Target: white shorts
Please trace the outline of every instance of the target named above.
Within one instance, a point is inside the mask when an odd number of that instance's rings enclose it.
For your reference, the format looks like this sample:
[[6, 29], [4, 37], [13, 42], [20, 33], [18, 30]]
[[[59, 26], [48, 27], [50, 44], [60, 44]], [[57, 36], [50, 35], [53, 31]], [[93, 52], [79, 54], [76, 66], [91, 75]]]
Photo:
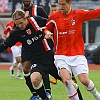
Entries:
[[69, 72], [72, 76], [72, 71], [76, 76], [82, 73], [84, 73], [88, 74], [89, 69], [88, 68], [87, 60], [84, 55], [71, 56], [57, 55], [56, 55], [54, 56], [55, 60], [55, 64], [58, 70], [58, 74], [59, 74], [59, 70], [62, 68], [66, 68]]
[[12, 46], [11, 49], [14, 57], [18, 57], [21, 56], [21, 50], [22, 46]]

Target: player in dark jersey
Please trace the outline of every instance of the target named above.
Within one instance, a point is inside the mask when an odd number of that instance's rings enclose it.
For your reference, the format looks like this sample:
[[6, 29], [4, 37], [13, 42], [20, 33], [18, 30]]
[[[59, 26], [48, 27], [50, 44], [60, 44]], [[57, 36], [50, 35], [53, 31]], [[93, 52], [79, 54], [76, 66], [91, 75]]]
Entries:
[[29, 13], [30, 16], [38, 16], [36, 15], [46, 18], [48, 18], [48, 16], [42, 7], [40, 6], [35, 5], [31, 4], [31, 0], [22, 0], [23, 4], [23, 7], [22, 7], [25, 12]]
[[[27, 55], [26, 56], [23, 62], [23, 67], [24, 75], [26, 82], [26, 83], [30, 90], [33, 95], [30, 99], [30, 100], [33, 99], [31, 100], [38, 98], [37, 94], [36, 94], [35, 90], [34, 90], [30, 80], [30, 72], [29, 74], [31, 65], [30, 62], [31, 53], [30, 55], [27, 51], [26, 53], [24, 49], [24, 53], [23, 55]], [[22, 9], [23, 7], [23, 9], [26, 13], [28, 15], [31, 17], [34, 16], [38, 16], [36, 15], [46, 18], [48, 18], [48, 16], [44, 10], [43, 8], [42, 10], [42, 7], [35, 5], [31, 4], [31, 0], [22, 0], [23, 5]], [[49, 98], [53, 97], [51, 95], [51, 91], [49, 79], [49, 75], [48, 74], [44, 77], [43, 78], [43, 82], [45, 87], [46, 93], [46, 94]], [[52, 46], [53, 42], [49, 40], [48, 41], [51, 46]], [[24, 48], [21, 49], [23, 50]]]
[[22, 49], [22, 63], [27, 60], [27, 58], [25, 52], [27, 52], [29, 59], [30, 60], [32, 64], [31, 75], [31, 79], [32, 85], [36, 91], [38, 95], [43, 99], [41, 100], [50, 100], [46, 95], [45, 90], [42, 84], [43, 83], [39, 83], [44, 76], [49, 73], [54, 77], [58, 79], [62, 79], [58, 76], [58, 73], [56, 67], [54, 65], [54, 59], [53, 52], [49, 46], [47, 41], [48, 40], [44, 39], [44, 34], [40, 31], [40, 27], [42, 27], [46, 25], [46, 19], [38, 16], [36, 18], [36, 16], [26, 19], [25, 14], [26, 13], [22, 10], [16, 9], [14, 13], [12, 15], [13, 20], [16, 25], [9, 36], [6, 40], [0, 47], [0, 52], [1, 52], [7, 48], [12, 46], [18, 41], [22, 43], [22, 47], [24, 47], [24, 49]]

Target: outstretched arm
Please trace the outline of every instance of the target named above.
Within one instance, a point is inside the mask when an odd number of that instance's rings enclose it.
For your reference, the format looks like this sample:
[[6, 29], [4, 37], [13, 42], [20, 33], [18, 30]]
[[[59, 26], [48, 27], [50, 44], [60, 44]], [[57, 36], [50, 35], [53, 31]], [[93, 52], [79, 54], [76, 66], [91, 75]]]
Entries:
[[7, 38], [5, 42], [3, 42], [0, 46], [0, 53], [7, 49], [7, 48], [12, 46], [18, 41], [16, 39], [10, 36], [10, 37]]

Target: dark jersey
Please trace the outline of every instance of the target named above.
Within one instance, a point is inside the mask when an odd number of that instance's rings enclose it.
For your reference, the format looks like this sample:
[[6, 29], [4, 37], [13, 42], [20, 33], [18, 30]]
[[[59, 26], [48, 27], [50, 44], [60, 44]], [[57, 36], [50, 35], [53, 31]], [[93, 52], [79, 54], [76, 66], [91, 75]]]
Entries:
[[28, 9], [22, 9], [26, 12], [29, 13], [30, 17], [35, 16], [40, 16], [46, 18], [48, 18], [48, 16], [42, 7], [35, 5], [31, 4], [30, 8]]
[[[4, 43], [5, 44], [0, 45], [0, 52], [1, 52], [7, 48], [7, 47], [11, 47], [12, 46], [17, 42], [18, 42], [18, 41], [22, 43], [22, 47], [24, 47], [25, 51], [30, 54], [31, 54], [32, 58], [33, 61], [34, 59], [34, 62], [39, 62], [39, 63], [43, 61], [44, 63], [46, 60], [49, 61], [51, 63], [50, 59], [45, 59], [46, 57], [50, 58], [48, 56], [50, 55], [46, 55], [46, 52], [51, 51], [51, 49], [46, 39], [45, 40], [43, 34], [39, 29], [39, 28], [45, 26], [46, 22], [46, 19], [42, 18], [38, 16], [37, 17], [33, 16], [35, 17], [32, 17], [28, 19], [29, 23], [26, 28], [25, 30], [21, 30], [17, 27], [15, 27], [13, 31], [12, 31], [10, 35]], [[53, 62], [53, 55], [52, 57], [52, 64]], [[42, 58], [44, 55], [44, 59]]]
[[[48, 16], [44, 9], [40, 6], [34, 5], [32, 3], [29, 9], [24, 9], [26, 8], [22, 9], [27, 13], [29, 13], [30, 17], [35, 16], [40, 16], [46, 18], [48, 18]], [[53, 42], [51, 39], [47, 39], [48, 42], [51, 48], [53, 49], [53, 45], [54, 47]], [[23, 47], [23, 49], [24, 49], [24, 48]]]

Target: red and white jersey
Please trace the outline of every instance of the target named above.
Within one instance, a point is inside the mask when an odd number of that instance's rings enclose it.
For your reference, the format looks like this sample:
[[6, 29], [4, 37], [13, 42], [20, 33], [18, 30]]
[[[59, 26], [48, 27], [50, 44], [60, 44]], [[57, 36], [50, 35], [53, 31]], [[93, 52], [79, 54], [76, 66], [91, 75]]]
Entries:
[[[15, 22], [11, 21], [7, 23], [5, 29], [4, 30], [4, 34], [9, 36], [9, 35], [13, 29], [14, 27], [14, 23]], [[14, 46], [22, 46], [22, 43], [21, 42], [17, 42]]]
[[84, 43], [82, 35], [82, 25], [84, 21], [93, 20], [91, 19], [99, 18], [100, 16], [100, 9], [96, 9], [94, 10], [71, 10], [69, 14], [68, 15], [64, 14], [63, 14], [59, 11], [56, 12], [50, 15], [46, 25], [46, 27], [45, 31], [47, 30], [52, 31], [52, 28], [54, 28], [54, 49], [55, 55], [62, 55], [71, 56], [80, 55], [84, 55]]

